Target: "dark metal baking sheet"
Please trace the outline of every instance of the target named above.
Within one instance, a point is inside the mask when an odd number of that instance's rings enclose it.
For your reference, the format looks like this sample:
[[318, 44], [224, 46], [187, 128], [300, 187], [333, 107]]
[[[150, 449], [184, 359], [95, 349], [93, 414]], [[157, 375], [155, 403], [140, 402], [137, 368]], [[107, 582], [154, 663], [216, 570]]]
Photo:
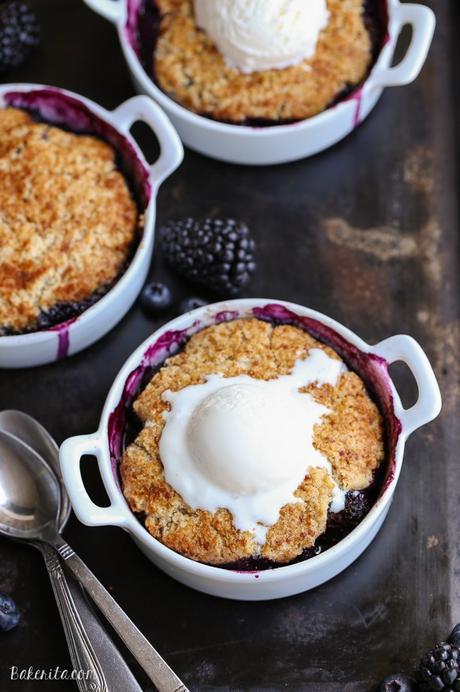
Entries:
[[[254, 170], [215, 162], [188, 151], [182, 168], [162, 187], [158, 201], [159, 223], [173, 217], [218, 213], [246, 219], [259, 241], [259, 274], [247, 295], [291, 299], [328, 313], [373, 343], [399, 331], [412, 334], [424, 345], [435, 366], [443, 391], [444, 410], [437, 422], [416, 433], [408, 443], [403, 471], [390, 514], [375, 542], [355, 564], [328, 584], [299, 596], [268, 603], [227, 602], [194, 592], [163, 575], [141, 554], [126, 534], [114, 528], [86, 528], [72, 518], [66, 537], [138, 625], [192, 689], [305, 690], [309, 692], [369, 692], [384, 674], [410, 667], [419, 654], [444, 635], [460, 615], [458, 538], [459, 476], [458, 464], [459, 328], [457, 175], [460, 78], [458, 47], [454, 55], [453, 30], [460, 14], [457, 0], [431, 0], [439, 20], [435, 41], [422, 76], [410, 87], [387, 90], [372, 116], [346, 141], [313, 159], [286, 166]], [[108, 336], [80, 355], [45, 368], [0, 372], [0, 408], [20, 408], [37, 417], [60, 442], [69, 435], [94, 431], [109, 386], [125, 358], [158, 324], [135, 308]], [[12, 75], [12, 79], [50, 83], [74, 89], [112, 108], [133, 93], [114, 30], [77, 0], [34, 0], [44, 26], [44, 44], [33, 60]], [[9, 667], [71, 668], [48, 578], [39, 555], [26, 547], [0, 539], [0, 590], [13, 593], [24, 613], [21, 626], [0, 638], [0, 690], [7, 692], [74, 691], [74, 683], [9, 681]], [[171, 282], [181, 297], [187, 289], [173, 278], [156, 257], [151, 275]], [[404, 397], [414, 396], [411, 378], [400, 368], [397, 373]], [[88, 483], [96, 490], [98, 477], [90, 468]]]

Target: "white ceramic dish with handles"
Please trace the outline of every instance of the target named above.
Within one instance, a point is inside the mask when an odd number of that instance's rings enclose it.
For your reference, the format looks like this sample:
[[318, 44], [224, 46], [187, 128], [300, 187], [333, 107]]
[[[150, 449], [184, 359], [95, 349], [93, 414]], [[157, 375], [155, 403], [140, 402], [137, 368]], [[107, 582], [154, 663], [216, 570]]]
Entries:
[[[440, 392], [431, 366], [421, 347], [411, 337], [403, 335], [391, 337], [374, 346], [369, 345], [348, 329], [325, 315], [293, 303], [258, 299], [244, 299], [211, 305], [183, 315], [165, 325], [144, 342], [129, 358], [117, 376], [107, 398], [97, 433], [69, 438], [61, 445], [60, 456], [63, 478], [75, 512], [82, 522], [91, 526], [114, 525], [127, 530], [141, 549], [159, 568], [186, 585], [210, 594], [227, 598], [246, 600], [274, 599], [306, 591], [332, 578], [348, 566], [365, 550], [380, 528], [389, 509], [401, 469], [406, 439], [411, 433], [437, 416], [441, 406]], [[120, 489], [117, 466], [122, 450], [126, 412], [150, 369], [178, 350], [190, 335], [208, 325], [235, 318], [252, 316], [283, 322], [296, 323], [318, 338], [331, 344], [364, 379], [373, 390], [385, 417], [388, 453], [386, 478], [379, 498], [363, 521], [338, 544], [319, 555], [296, 564], [258, 572], [239, 572], [201, 564], [176, 553], [151, 536], [131, 511]], [[110, 507], [100, 507], [94, 504], [85, 490], [80, 471], [80, 460], [83, 455], [95, 455], [110, 502]], [[406, 363], [415, 377], [419, 391], [418, 400], [410, 409], [404, 409], [388, 372], [388, 365], [400, 360]]]
[[[259, 128], [221, 123], [196, 114], [177, 103], [161, 90], [143, 68], [136, 43], [136, 28], [138, 9], [141, 0], [84, 0], [86, 4], [116, 26], [120, 43], [136, 89], [151, 96], [161, 105], [175, 126], [183, 142], [192, 149], [211, 157], [234, 163], [258, 165], [279, 164], [311, 156], [333, 145], [353, 131], [368, 115], [376, 104], [385, 87], [405, 85], [416, 79], [426, 59], [435, 28], [435, 17], [430, 8], [420, 4], [402, 3], [398, 0], [375, 0], [383, 3], [388, 22], [385, 41], [377, 60], [367, 80], [349, 96], [321, 114], [293, 124]], [[405, 55], [397, 66], [392, 65], [398, 38], [404, 25], [411, 25], [413, 33], [410, 44]]]
[[[68, 91], [47, 86], [21, 83], [0, 85], [0, 107], [15, 106], [33, 109], [46, 121], [66, 126], [75, 132], [85, 132], [101, 136], [115, 147], [137, 192], [144, 217], [144, 223], [141, 238], [127, 269], [106, 294], [77, 317], [48, 329], [20, 335], [0, 336], [0, 368], [10, 368], [36, 366], [54, 361], [82, 350], [102, 337], [125, 315], [138, 295], [147, 275], [153, 250], [156, 209], [156, 195], [161, 184], [181, 163], [183, 156], [183, 147], [175, 130], [162, 110], [146, 96], [137, 96], [128, 100], [112, 111], [108, 111], [87, 98]], [[143, 121], [152, 129], [160, 144], [160, 154], [158, 160], [150, 166], [130, 132], [131, 127], [137, 121]]]

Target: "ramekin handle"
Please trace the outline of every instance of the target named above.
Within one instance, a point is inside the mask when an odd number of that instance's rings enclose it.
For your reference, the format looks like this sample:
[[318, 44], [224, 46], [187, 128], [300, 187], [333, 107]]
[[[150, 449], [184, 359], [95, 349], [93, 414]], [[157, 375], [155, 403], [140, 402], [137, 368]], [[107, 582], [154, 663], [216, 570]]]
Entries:
[[74, 511], [80, 521], [89, 526], [104, 526], [109, 525], [124, 526], [125, 522], [122, 509], [117, 506], [117, 500], [112, 497], [110, 506], [102, 507], [95, 504], [89, 496], [84, 486], [80, 467], [81, 457], [85, 455], [95, 455], [100, 464], [102, 452], [97, 434], [72, 437], [68, 439], [61, 445], [59, 453], [60, 463], [64, 483]]
[[417, 429], [437, 417], [441, 409], [441, 393], [433, 369], [425, 353], [419, 344], [411, 337], [407, 335], [396, 335], [381, 342], [372, 348], [373, 352], [386, 360], [390, 364], [399, 361], [406, 363], [415, 378], [418, 389], [418, 398], [416, 403], [408, 409], [401, 408], [399, 414], [405, 435], [408, 436]]
[[397, 65], [388, 67], [376, 68], [369, 80], [369, 85], [380, 88], [405, 85], [414, 81], [418, 76], [426, 60], [433, 36], [436, 24], [436, 18], [434, 13], [429, 7], [419, 4], [400, 4], [393, 7], [393, 18], [394, 22], [392, 28], [393, 38], [395, 45], [398, 37], [403, 27], [408, 24], [412, 26], [413, 35], [409, 46], [405, 55]]
[[139, 95], [126, 101], [113, 111], [119, 129], [127, 134], [135, 121], [143, 121], [150, 127], [158, 139], [160, 146], [160, 155], [158, 159], [151, 167], [151, 177], [155, 193], [161, 184], [182, 162], [184, 154], [183, 146], [176, 131], [167, 116], [155, 102], [147, 96]]
[[84, 0], [85, 4], [91, 9], [107, 20], [115, 24], [121, 19], [123, 10], [123, 4], [121, 0]]

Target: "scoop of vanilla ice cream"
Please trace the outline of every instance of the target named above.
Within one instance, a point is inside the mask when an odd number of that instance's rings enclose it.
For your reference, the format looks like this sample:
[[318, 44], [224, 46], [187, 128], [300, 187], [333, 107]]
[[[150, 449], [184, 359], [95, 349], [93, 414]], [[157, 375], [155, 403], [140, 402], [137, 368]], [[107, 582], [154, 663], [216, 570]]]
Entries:
[[[269, 527], [277, 521], [282, 507], [299, 501], [295, 493], [311, 467], [320, 467], [332, 474], [331, 462], [314, 446], [314, 428], [331, 410], [316, 401], [310, 394], [300, 389], [311, 383], [335, 385], [346, 369], [341, 361], [330, 357], [321, 349], [310, 349], [308, 357], [296, 361], [291, 372], [272, 380], [262, 380], [245, 375], [225, 378], [220, 374], [208, 375], [205, 382], [190, 385], [177, 391], [166, 390], [161, 398], [171, 406], [163, 412], [165, 423], [159, 442], [159, 451], [166, 480], [191, 508], [214, 512], [223, 507], [231, 513], [235, 529], [253, 532], [256, 543], [263, 544]], [[344, 508], [345, 492], [335, 486], [332, 504], [334, 512]]]
[[234, 495], [247, 496], [270, 490], [293, 476], [297, 478], [305, 474], [306, 460], [305, 451], [309, 419], [319, 420], [325, 409], [307, 397], [288, 391], [280, 395], [279, 389], [267, 387], [262, 383], [249, 383], [245, 382], [222, 387], [205, 398], [195, 410], [190, 420], [187, 432], [189, 449], [196, 465], [207, 480]]
[[206, 31], [230, 65], [245, 73], [274, 69], [280, 69], [295, 65], [314, 54], [320, 33], [327, 25], [329, 18], [326, 0], [194, 0], [196, 21], [198, 26]]

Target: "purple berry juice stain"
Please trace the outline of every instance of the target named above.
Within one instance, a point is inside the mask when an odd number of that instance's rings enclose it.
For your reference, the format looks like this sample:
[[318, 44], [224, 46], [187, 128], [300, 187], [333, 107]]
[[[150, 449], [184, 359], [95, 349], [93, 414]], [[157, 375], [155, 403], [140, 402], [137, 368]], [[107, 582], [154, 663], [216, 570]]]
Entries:
[[360, 124], [361, 120], [362, 105], [363, 95], [363, 87], [359, 87], [358, 89], [353, 92], [347, 97], [343, 100], [348, 101], [353, 101], [355, 104], [355, 109], [353, 117], [353, 130]]
[[[389, 31], [389, 25], [388, 4], [387, 0], [380, 0], [374, 10], [367, 9], [368, 16], [375, 16], [376, 21], [372, 22], [368, 22], [368, 28], [373, 38], [374, 50], [374, 59], [373, 64], [377, 60], [379, 52], [388, 44], [391, 39]], [[363, 93], [364, 91], [365, 81], [344, 98], [341, 100], [345, 102], [352, 101], [355, 103], [355, 109], [353, 117], [353, 130], [361, 123], [362, 117]], [[376, 22], [381, 29], [379, 36], [373, 36], [374, 32], [371, 28], [372, 23], [375, 27]], [[365, 5], [370, 6], [369, 0]]]
[[65, 322], [61, 323], [49, 328], [49, 331], [57, 332], [58, 340], [58, 345], [56, 359], [59, 360], [66, 358], [69, 352], [70, 344], [70, 326], [77, 321], [78, 317], [75, 317], [70, 319]]
[[238, 311], [232, 310], [223, 310], [214, 315], [214, 320], [216, 324], [218, 324], [238, 319], [239, 315]]

